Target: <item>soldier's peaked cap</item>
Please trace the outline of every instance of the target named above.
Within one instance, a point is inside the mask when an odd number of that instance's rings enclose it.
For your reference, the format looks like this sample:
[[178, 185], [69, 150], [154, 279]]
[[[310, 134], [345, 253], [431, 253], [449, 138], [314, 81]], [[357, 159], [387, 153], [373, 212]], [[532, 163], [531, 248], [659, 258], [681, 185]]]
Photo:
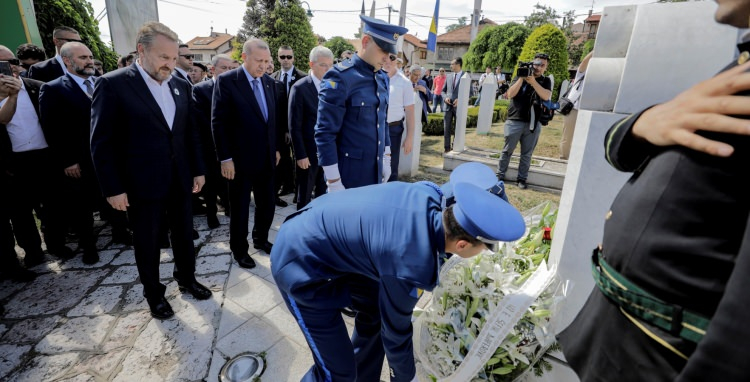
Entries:
[[456, 220], [467, 233], [485, 243], [493, 249], [498, 241], [514, 241], [522, 237], [526, 228], [524, 220], [520, 212], [514, 207], [502, 199], [473, 184], [465, 183], [458, 183], [453, 186], [456, 200], [453, 210]]
[[363, 29], [363, 33], [371, 36], [378, 46], [385, 52], [393, 54], [397, 54], [396, 44], [400, 36], [405, 35], [408, 31], [408, 29], [397, 25], [390, 24], [381, 20], [366, 16], [360, 15], [360, 18], [364, 24]]

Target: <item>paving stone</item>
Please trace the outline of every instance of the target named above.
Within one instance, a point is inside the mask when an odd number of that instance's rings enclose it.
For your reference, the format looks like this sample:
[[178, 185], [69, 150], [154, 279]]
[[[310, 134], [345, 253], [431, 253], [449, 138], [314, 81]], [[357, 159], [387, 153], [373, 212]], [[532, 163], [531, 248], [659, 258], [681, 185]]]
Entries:
[[166, 280], [173, 280], [174, 264], [172, 263], [164, 263], [159, 265], [159, 276], [163, 284]]
[[135, 340], [135, 336], [139, 334], [144, 327], [151, 319], [150, 312], [146, 309], [124, 314], [119, 317], [113, 328], [101, 346], [102, 351], [107, 352], [118, 348], [125, 347], [129, 350]]
[[230, 358], [227, 358], [217, 350], [214, 350], [207, 378], [206, 377], [206, 382], [219, 382], [219, 374], [221, 370], [224, 365]]
[[160, 263], [168, 263], [173, 261], [174, 260], [172, 248], [168, 248], [164, 249], [160, 249]]
[[256, 267], [248, 270], [249, 272], [254, 274], [262, 278], [269, 278], [272, 280], [270, 257], [263, 252], [259, 252], [251, 256], [256, 263]]
[[100, 221], [95, 222], [95, 227], [97, 226], [102, 227], [101, 229], [98, 233], [99, 236], [111, 236], [112, 232], [112, 226], [110, 225], [104, 225], [104, 223]]
[[77, 360], [79, 356], [78, 353], [67, 353], [48, 356], [39, 356], [34, 358], [30, 361], [23, 365], [21, 369], [9, 377], [7, 380], [12, 381], [52, 381], [58, 379], [63, 376], [66, 372]]
[[301, 346], [307, 346], [306, 340], [294, 316], [290, 313], [285, 304], [280, 304], [272, 309], [261, 317], [269, 324], [275, 327], [288, 338], [292, 340]]
[[2, 324], [0, 324], [0, 338], [7, 332], [8, 328], [6, 325]]
[[231, 254], [231, 250], [228, 242], [221, 242], [217, 243], [211, 242], [203, 245], [200, 250], [198, 255], [199, 257], [203, 256], [221, 254]]
[[89, 289], [105, 276], [110, 270], [87, 269], [89, 270], [72, 270], [57, 274], [48, 274], [40, 275], [33, 283], [34, 287], [21, 290], [5, 307], [6, 311], [5, 318], [20, 318], [29, 316], [54, 314], [74, 306], [85, 296]]
[[222, 255], [208, 256], [203, 256], [196, 259], [196, 274], [210, 274], [220, 272], [225, 272], [229, 269], [232, 259], [231, 255], [227, 254]]
[[116, 318], [110, 315], [103, 315], [94, 317], [83, 317], [73, 318], [52, 331], [39, 342], [35, 348], [35, 351], [46, 354], [52, 354], [73, 351], [93, 351], [102, 342]]
[[136, 266], [123, 265], [117, 268], [105, 279], [102, 282], [102, 284], [128, 284], [134, 282], [138, 277], [138, 271]]
[[223, 304], [221, 317], [218, 329], [217, 339], [220, 340], [232, 331], [251, 319], [255, 318], [254, 315], [229, 299], [225, 299]]
[[148, 306], [143, 295], [143, 288], [142, 284], [138, 283], [131, 286], [129, 290], [127, 291], [123, 300], [123, 305], [121, 309], [122, 312], [129, 312], [144, 309], [148, 309]]
[[67, 313], [67, 317], [100, 315], [101, 314], [110, 313], [115, 306], [119, 303], [123, 290], [123, 286], [101, 286], [85, 297], [81, 303]]
[[296, 381], [300, 380], [314, 363], [310, 350], [307, 346], [301, 346], [293, 341], [285, 338], [279, 341], [272, 347], [267, 352], [265, 359], [266, 365], [266, 369], [261, 376], [262, 381]]
[[252, 274], [248, 269], [241, 268], [233, 259], [226, 286], [227, 290], [241, 282], [242, 282], [253, 276], [253, 272]]
[[72, 259], [68, 260], [64, 263], [60, 265], [60, 270], [74, 269], [87, 268], [85, 269], [96, 268], [100, 268], [108, 264], [112, 261], [116, 254], [120, 252], [119, 248], [114, 250], [102, 250], [98, 251], [100, 261], [92, 265], [84, 264], [82, 259], [82, 255], [79, 255]]
[[2, 344], [0, 347], [0, 380], [10, 380], [5, 378], [10, 372], [20, 365], [22, 357], [31, 349], [31, 345], [18, 345]]
[[216, 348], [229, 357], [233, 357], [237, 355], [248, 351], [257, 353], [266, 351], [284, 336], [277, 328], [258, 318], [254, 318], [247, 321], [231, 332], [219, 340], [216, 345]]
[[60, 320], [61, 316], [54, 316], [50, 317], [31, 317], [15, 324], [2, 338], [2, 343], [20, 344], [39, 341], [55, 328]]
[[286, 216], [281, 215], [277, 213], [276, 213], [273, 218], [271, 228], [277, 230], [278, 230], [286, 218]]
[[283, 300], [278, 290], [274, 285], [263, 279], [256, 276], [254, 276], [247, 279], [247, 280], [232, 287], [226, 292], [226, 297], [257, 316], [261, 316], [279, 304], [283, 304]]
[[25, 289], [28, 283], [21, 283], [15, 282], [8, 280], [0, 282], [0, 300], [2, 300], [22, 289]]
[[128, 353], [129, 349], [120, 349], [101, 354], [83, 355], [81, 360], [76, 364], [72, 372], [78, 373], [89, 372], [95, 375], [101, 375], [106, 376], [112, 373], [122, 360]]
[[220, 272], [215, 274], [204, 276], [197, 276], [197, 280], [202, 284], [211, 290], [219, 293], [223, 296], [228, 276], [228, 272]]
[[223, 225], [211, 231], [211, 234], [207, 242], [215, 243], [213, 242], [226, 242], [228, 246], [229, 236], [229, 227], [227, 221], [227, 225]]
[[213, 323], [221, 306], [213, 299], [198, 301], [192, 298], [188, 301], [177, 298], [170, 301], [176, 313], [175, 318], [162, 321], [158, 320], [151, 320], [137, 338], [132, 350], [123, 360], [121, 369], [112, 380], [128, 382], [140, 380], [147, 381], [157, 380], [172, 381], [190, 381], [203, 379], [209, 366], [212, 354], [212, 348], [215, 332]]
[[96, 382], [96, 378], [95, 377], [91, 375], [86, 373], [82, 373], [73, 377], [57, 380], [60, 382]]
[[96, 244], [96, 248], [100, 250], [105, 248], [110, 244], [112, 240], [111, 236], [98, 236]]
[[136, 264], [134, 253], [134, 249], [128, 249], [121, 252], [112, 260], [110, 264], [113, 265]]
[[193, 240], [194, 246], [194, 247], [198, 247], [207, 241], [207, 239], [210, 235], [211, 231], [202, 231], [198, 230], [199, 238]]

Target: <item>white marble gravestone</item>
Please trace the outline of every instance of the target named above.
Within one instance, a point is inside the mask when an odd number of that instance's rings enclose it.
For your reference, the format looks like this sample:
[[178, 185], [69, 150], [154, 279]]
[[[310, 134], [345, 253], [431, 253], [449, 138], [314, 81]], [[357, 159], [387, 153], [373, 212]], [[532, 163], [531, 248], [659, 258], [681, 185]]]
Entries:
[[[582, 95], [571, 152], [561, 198], [550, 260], [550, 264], [557, 264], [560, 277], [571, 281], [566, 301], [558, 315], [559, 321], [557, 332], [567, 326], [579, 311], [594, 286], [589, 264], [591, 251], [601, 240], [605, 215], [613, 199], [630, 174], [617, 172], [604, 159], [603, 138], [609, 127], [618, 120], [651, 105], [666, 101], [695, 84], [712, 76], [729, 63], [736, 54], [737, 29], [716, 23], [712, 17], [717, 5], [713, 2], [682, 2], [610, 7], [604, 8], [592, 58], [587, 71], [585, 91]], [[567, 367], [555, 366], [553, 371], [539, 380], [560, 382], [577, 381], [577, 377]]]
[[468, 108], [468, 101], [471, 84], [471, 77], [467, 72], [460, 79], [457, 99], [459, 100], [458, 105], [455, 112], [456, 114], [455, 136], [453, 144], [453, 151], [460, 152], [465, 151], [465, 138]]
[[486, 76], [484, 83], [481, 84], [479, 112], [478, 117], [476, 131], [477, 134], [488, 134], [492, 123], [497, 86], [497, 78], [492, 74]]

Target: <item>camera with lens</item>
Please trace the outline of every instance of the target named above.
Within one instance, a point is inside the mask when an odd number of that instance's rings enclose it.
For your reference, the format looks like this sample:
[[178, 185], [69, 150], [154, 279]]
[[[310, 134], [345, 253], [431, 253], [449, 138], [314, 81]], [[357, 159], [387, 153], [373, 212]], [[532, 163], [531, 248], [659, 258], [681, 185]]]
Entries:
[[519, 62], [517, 70], [517, 77], [521, 78], [522, 77], [528, 77], [534, 74], [534, 62]]

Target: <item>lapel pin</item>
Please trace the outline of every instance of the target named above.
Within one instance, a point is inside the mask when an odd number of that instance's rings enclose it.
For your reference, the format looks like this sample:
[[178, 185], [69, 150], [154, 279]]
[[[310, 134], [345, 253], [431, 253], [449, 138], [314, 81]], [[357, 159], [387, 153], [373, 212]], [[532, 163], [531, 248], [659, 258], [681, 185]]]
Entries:
[[175, 89], [173, 90], [175, 95], [178, 96], [180, 95], [180, 93], [178, 89], [177, 88], [173, 88]]

